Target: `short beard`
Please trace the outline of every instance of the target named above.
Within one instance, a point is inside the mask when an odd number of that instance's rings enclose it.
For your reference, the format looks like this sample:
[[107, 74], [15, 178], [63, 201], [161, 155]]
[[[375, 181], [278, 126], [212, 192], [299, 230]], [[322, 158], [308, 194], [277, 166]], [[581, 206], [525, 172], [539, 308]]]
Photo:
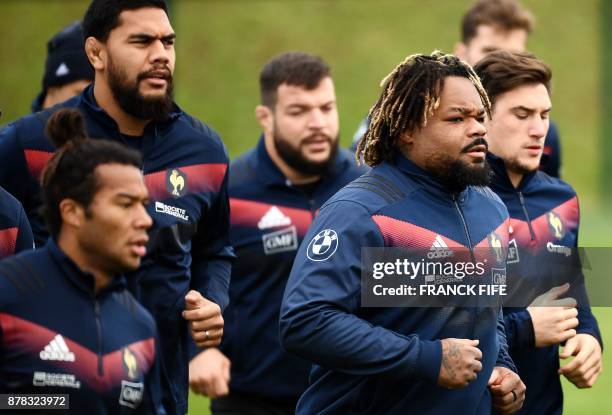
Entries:
[[314, 162], [306, 158], [302, 153], [302, 142], [296, 150], [288, 140], [278, 133], [278, 129], [276, 127], [273, 133], [274, 145], [279, 156], [287, 165], [304, 175], [313, 176], [318, 176], [326, 174], [330, 170], [334, 163], [338, 149], [338, 136], [334, 141], [331, 137], [327, 137], [331, 145], [330, 155], [328, 159], [321, 162]]
[[517, 174], [524, 175], [526, 175], [532, 173], [537, 170], [537, 167], [534, 169], [528, 167], [523, 164], [521, 164], [519, 160], [515, 158], [513, 159], [505, 160], [505, 165], [507, 169]]
[[[485, 158], [482, 166], [473, 167], [459, 159], [454, 159], [448, 155], [444, 154], [438, 154], [429, 158], [425, 165], [425, 169], [440, 181], [444, 188], [451, 193], [457, 193], [462, 191], [469, 186], [489, 186], [491, 179], [492, 171]], [[476, 139], [462, 150], [461, 153], [467, 153], [472, 146], [482, 144], [487, 145], [485, 139]]]
[[137, 78], [135, 84], [130, 84], [127, 75], [119, 68], [114, 65], [112, 59], [109, 59], [108, 72], [108, 78], [109, 86], [114, 98], [122, 110], [126, 113], [138, 119], [145, 120], [163, 121], [168, 119], [173, 109], [173, 85], [172, 76], [166, 79], [167, 83], [166, 93], [162, 97], [148, 98], [142, 95], [139, 90], [140, 83], [147, 75], [147, 73], [140, 73]]

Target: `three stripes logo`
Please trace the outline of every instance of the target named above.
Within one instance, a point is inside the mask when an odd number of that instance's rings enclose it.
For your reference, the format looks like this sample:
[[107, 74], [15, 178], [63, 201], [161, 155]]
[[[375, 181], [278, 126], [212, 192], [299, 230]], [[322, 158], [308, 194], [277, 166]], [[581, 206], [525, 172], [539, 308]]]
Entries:
[[39, 354], [41, 360], [54, 361], [60, 361], [73, 362], [75, 361], [75, 357], [74, 353], [70, 351], [62, 336], [58, 333], [50, 342]]
[[431, 247], [429, 252], [427, 254], [428, 259], [436, 259], [450, 257], [454, 255], [453, 251], [449, 249], [448, 245], [446, 243], [438, 233]]

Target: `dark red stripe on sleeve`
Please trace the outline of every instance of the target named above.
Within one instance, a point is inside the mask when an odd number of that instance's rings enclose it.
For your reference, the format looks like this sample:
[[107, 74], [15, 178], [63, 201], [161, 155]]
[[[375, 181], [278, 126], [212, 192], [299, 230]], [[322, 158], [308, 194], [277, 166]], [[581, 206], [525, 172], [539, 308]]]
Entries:
[[0, 231], [0, 259], [14, 254], [15, 253], [17, 236], [18, 236], [18, 227], [13, 227], [1, 230]]
[[46, 164], [53, 154], [53, 152], [37, 150], [27, 149], [24, 152], [26, 162], [31, 176], [37, 180], [39, 180], [42, 172]]
[[[410, 223], [386, 216], [380, 215], [374, 215], [372, 218], [377, 225], [381, 232], [385, 241], [385, 245], [389, 247], [393, 246], [420, 249], [430, 249], [435, 241], [438, 234], [430, 230]], [[449, 248], [461, 248], [465, 246], [442, 235], [439, 236]]]
[[[302, 209], [270, 204], [235, 198], [230, 198], [230, 221], [232, 226], [243, 226], [247, 227], [258, 228], [258, 224], [261, 220], [271, 208], [275, 207], [285, 215], [291, 219], [291, 225], [295, 225], [299, 236], [304, 236], [312, 221], [312, 215], [310, 211], [306, 209]], [[278, 227], [290, 226], [290, 224], [280, 226]], [[268, 228], [273, 230], [273, 227]]]
[[[186, 176], [186, 180], [187, 194], [205, 192], [209, 191], [218, 192], [223, 181], [227, 168], [227, 164], [222, 163], [216, 164], [200, 164], [188, 166], [176, 167], [182, 173]], [[169, 178], [168, 171], [174, 170], [171, 168], [160, 172], [149, 173], [144, 176], [145, 183], [153, 200], [164, 200], [174, 197], [171, 193], [172, 186], [169, 182]]]

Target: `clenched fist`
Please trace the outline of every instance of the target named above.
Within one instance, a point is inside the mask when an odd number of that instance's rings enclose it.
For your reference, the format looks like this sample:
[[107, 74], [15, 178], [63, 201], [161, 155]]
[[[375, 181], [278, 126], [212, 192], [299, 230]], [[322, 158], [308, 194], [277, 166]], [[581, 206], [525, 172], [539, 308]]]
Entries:
[[466, 387], [472, 381], [476, 379], [478, 373], [482, 368], [481, 358], [483, 353], [477, 348], [479, 341], [475, 340], [451, 338], [442, 339], [442, 360], [437, 385], [450, 389]]

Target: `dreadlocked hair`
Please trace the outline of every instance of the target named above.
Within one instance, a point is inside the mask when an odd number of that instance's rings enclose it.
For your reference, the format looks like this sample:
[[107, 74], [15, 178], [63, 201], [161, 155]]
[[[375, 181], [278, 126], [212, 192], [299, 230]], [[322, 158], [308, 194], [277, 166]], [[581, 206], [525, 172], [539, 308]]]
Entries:
[[385, 160], [392, 160], [396, 150], [396, 142], [403, 133], [412, 133], [426, 126], [428, 120], [438, 108], [445, 77], [456, 76], [468, 78], [477, 90], [489, 119], [491, 111], [489, 99], [477, 75], [469, 64], [452, 55], [434, 51], [431, 55], [415, 54], [409, 56], [381, 81], [382, 94], [369, 113], [369, 127], [357, 146], [356, 157], [359, 164], [362, 160], [370, 166], [375, 166]]

